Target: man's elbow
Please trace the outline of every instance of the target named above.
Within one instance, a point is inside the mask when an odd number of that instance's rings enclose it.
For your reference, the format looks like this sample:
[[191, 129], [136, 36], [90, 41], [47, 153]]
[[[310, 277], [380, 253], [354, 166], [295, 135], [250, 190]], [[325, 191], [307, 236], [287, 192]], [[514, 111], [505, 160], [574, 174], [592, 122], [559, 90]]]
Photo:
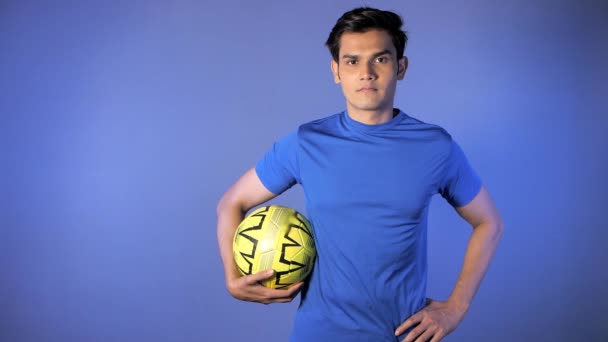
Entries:
[[226, 192], [221, 198], [218, 202], [216, 208], [216, 215], [219, 217], [230, 205], [231, 200], [229, 194], [229, 192]]
[[216, 214], [218, 217], [224, 213], [228, 210], [233, 210], [237, 209], [243, 211], [243, 205], [235, 198], [236, 197], [231, 195], [230, 191], [227, 191], [222, 197], [218, 203], [216, 207]]
[[476, 226], [473, 226], [474, 229], [482, 228], [482, 230], [488, 234], [491, 234], [494, 240], [500, 240], [503, 234], [504, 230], [504, 221], [499, 217], [495, 218], [486, 220]]
[[216, 215], [219, 217], [230, 205], [230, 200], [226, 193], [219, 201], [216, 207]]
[[503, 234], [504, 230], [504, 221], [499, 217], [498, 219], [493, 221], [488, 225], [491, 229], [493, 233], [496, 240], [500, 240]]

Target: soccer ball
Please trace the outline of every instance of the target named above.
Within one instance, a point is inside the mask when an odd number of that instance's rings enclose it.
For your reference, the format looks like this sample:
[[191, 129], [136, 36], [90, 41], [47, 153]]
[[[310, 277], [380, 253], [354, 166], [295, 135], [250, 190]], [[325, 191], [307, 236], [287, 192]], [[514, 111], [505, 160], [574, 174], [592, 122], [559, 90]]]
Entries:
[[272, 205], [259, 208], [246, 217], [240, 224], [236, 230], [233, 242], [233, 254], [237, 267], [242, 275], [248, 275], [271, 269], [275, 271], [274, 277], [260, 283], [266, 287], [278, 289], [285, 288], [306, 278], [313, 268], [316, 251], [310, 223], [303, 215], [291, 208], [276, 205]]

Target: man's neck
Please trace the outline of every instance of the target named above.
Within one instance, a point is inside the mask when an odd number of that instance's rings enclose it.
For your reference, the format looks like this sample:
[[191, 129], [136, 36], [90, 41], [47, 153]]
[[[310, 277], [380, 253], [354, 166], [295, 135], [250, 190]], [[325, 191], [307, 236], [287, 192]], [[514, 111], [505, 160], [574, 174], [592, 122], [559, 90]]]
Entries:
[[354, 120], [365, 124], [372, 125], [376, 125], [384, 123], [389, 121], [399, 113], [399, 110], [391, 108], [390, 109], [375, 111], [364, 111], [347, 109], [348, 111], [348, 115]]

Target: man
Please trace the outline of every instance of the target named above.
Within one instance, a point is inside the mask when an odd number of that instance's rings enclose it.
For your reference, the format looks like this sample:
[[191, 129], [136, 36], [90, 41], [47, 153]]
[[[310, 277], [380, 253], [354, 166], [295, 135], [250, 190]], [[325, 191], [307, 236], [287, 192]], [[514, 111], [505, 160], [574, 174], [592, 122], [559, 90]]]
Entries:
[[[244, 174], [225, 194], [218, 205], [218, 240], [226, 275], [227, 288], [235, 298], [263, 303], [289, 302], [302, 288], [302, 296], [291, 337], [291, 341], [438, 341], [454, 330], [464, 316], [493, 256], [502, 232], [503, 224], [490, 196], [458, 145], [444, 129], [418, 120], [393, 107], [397, 80], [403, 80], [408, 63], [403, 53], [408, 38], [401, 29], [402, 19], [396, 14], [371, 8], [358, 8], [344, 14], [337, 22], [326, 43], [332, 55], [331, 68], [335, 82], [341, 85], [346, 101], [346, 111], [305, 124], [277, 142], [255, 166]], [[307, 215], [313, 226], [318, 254], [311, 277], [305, 287], [300, 283], [286, 290], [272, 290], [259, 285], [258, 281], [272, 277], [272, 271], [241, 277], [234, 264], [231, 250], [234, 231], [248, 210], [275, 197], [297, 183], [301, 184], [306, 195]], [[426, 251], [427, 217], [431, 197], [439, 192], [473, 228], [462, 271], [450, 296], [445, 302], [426, 298], [427, 255]]]

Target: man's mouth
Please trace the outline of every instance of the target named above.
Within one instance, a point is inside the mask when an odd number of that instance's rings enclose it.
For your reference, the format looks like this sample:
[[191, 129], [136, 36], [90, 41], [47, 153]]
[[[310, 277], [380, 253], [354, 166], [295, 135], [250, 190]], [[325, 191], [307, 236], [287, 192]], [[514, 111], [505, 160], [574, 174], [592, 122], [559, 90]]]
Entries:
[[357, 90], [359, 92], [363, 92], [365, 93], [369, 92], [373, 92], [377, 91], [377, 89], [372, 87], [363, 87]]

